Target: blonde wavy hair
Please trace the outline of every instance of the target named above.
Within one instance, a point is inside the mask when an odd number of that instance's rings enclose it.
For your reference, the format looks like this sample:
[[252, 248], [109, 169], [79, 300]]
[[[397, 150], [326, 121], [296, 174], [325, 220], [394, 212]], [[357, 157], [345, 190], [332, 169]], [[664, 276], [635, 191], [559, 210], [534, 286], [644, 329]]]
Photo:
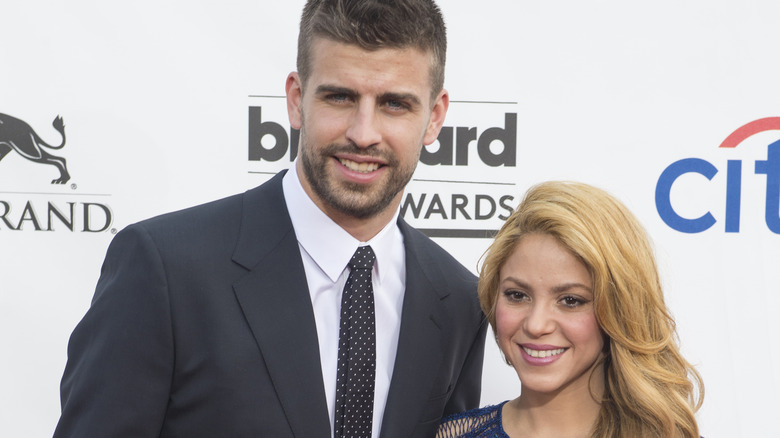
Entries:
[[594, 310], [597, 321], [605, 337], [606, 355], [604, 361], [605, 389], [599, 416], [591, 437], [700, 437], [695, 416], [703, 401], [704, 387], [700, 375], [682, 356], [678, 347], [675, 323], [666, 306], [652, 248], [644, 229], [630, 211], [619, 201], [604, 191], [586, 184], [571, 182], [547, 182], [531, 188], [518, 208], [507, 220], [484, 255], [479, 280], [479, 297], [482, 308], [495, 332], [500, 269], [525, 234], [538, 233], [551, 235], [579, 257], [591, 274], [594, 290]]

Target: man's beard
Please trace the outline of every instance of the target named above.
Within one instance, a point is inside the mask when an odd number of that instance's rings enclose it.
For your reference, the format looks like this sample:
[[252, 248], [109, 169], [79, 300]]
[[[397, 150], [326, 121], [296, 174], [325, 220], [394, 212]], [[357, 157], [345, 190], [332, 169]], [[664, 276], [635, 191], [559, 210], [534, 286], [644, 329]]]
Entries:
[[[379, 153], [374, 146], [363, 149], [350, 142], [346, 145], [340, 145], [332, 144], [313, 153], [305, 143], [305, 137], [301, 135], [301, 159], [306, 179], [314, 192], [325, 204], [346, 215], [356, 218], [364, 219], [372, 217], [385, 210], [411, 179], [419, 157], [413, 161], [411, 166], [401, 167], [398, 158], [391, 153]], [[363, 184], [344, 182], [338, 182], [328, 176], [327, 167], [330, 160], [338, 153], [367, 156], [381, 158], [385, 165], [388, 178], [373, 184]]]

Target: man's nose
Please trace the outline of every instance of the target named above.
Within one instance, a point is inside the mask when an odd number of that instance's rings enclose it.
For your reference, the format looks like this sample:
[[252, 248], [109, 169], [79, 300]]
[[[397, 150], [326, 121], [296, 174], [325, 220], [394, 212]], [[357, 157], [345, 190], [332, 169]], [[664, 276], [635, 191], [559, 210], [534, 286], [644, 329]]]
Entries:
[[381, 140], [381, 134], [379, 128], [379, 122], [375, 106], [371, 102], [361, 101], [358, 105], [350, 120], [346, 133], [347, 140], [351, 141], [360, 148], [367, 148], [373, 145], [378, 144]]

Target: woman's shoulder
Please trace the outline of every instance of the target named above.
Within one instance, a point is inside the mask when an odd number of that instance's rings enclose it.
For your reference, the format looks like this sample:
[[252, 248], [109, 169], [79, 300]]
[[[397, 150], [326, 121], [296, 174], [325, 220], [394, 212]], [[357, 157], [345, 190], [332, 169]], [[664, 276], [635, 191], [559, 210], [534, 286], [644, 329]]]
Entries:
[[506, 402], [498, 404], [470, 410], [451, 415], [443, 419], [436, 436], [438, 438], [451, 438], [506, 437], [501, 424], [501, 409]]
[[460, 418], [479, 418], [487, 416], [491, 416], [496, 415], [503, 406], [508, 401], [504, 401], [504, 402], [494, 405], [487, 406], [466, 411], [454, 414], [444, 418], [442, 423], [452, 420]]

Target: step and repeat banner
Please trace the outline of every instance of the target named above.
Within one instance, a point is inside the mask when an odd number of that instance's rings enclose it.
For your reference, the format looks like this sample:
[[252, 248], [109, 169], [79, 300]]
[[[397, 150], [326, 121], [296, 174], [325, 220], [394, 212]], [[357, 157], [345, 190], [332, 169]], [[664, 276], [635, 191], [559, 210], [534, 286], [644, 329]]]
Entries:
[[[579, 180], [604, 188], [623, 200], [639, 217], [653, 239], [670, 308], [676, 318], [683, 352], [702, 374], [706, 387], [705, 403], [697, 418], [706, 437], [762, 436], [773, 429], [780, 402], [780, 64], [776, 26], [780, 3], [772, 1], [590, 1], [440, 0], [450, 33], [446, 85], [453, 100], [440, 139], [426, 149], [401, 206], [403, 217], [435, 239], [475, 273], [489, 239], [532, 184], [551, 179]], [[0, 98], [0, 436], [51, 436], [59, 414], [59, 387], [69, 335], [89, 305], [107, 246], [117, 231], [138, 220], [247, 190], [289, 166], [298, 149], [298, 135], [289, 128], [283, 95], [286, 75], [295, 68], [297, 26], [303, 1], [98, 1], [10, 0], [2, 4]], [[520, 384], [489, 338], [483, 382], [484, 405], [518, 396]]]

